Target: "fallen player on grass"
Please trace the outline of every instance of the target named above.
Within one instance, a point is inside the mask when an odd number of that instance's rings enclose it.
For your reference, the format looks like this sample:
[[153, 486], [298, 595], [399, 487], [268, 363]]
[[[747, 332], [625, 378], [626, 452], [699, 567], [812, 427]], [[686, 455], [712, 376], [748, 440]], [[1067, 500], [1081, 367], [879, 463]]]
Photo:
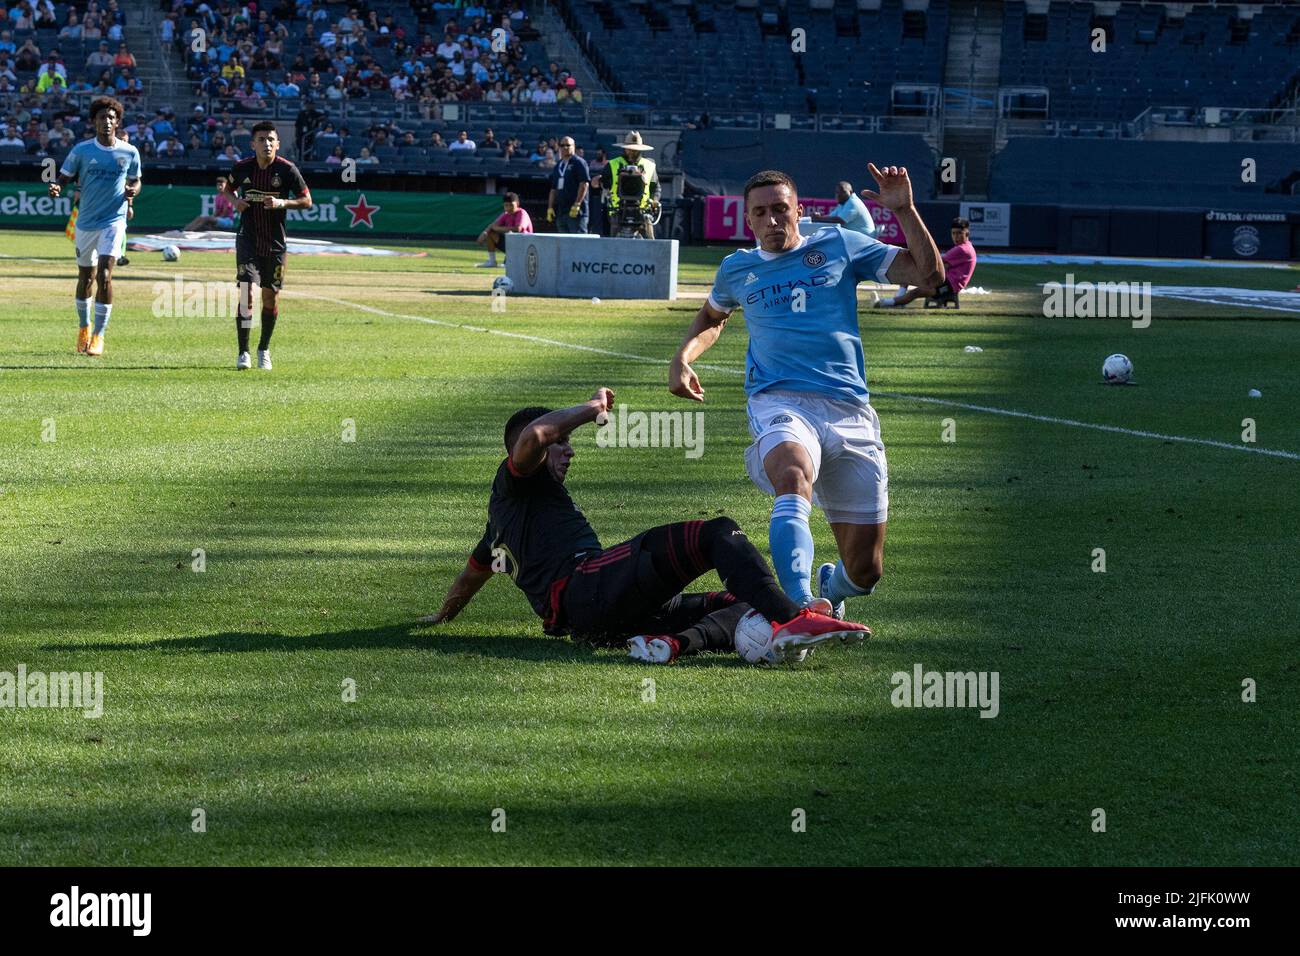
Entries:
[[[627, 645], [632, 659], [652, 663], [670, 663], [681, 656], [705, 650], [732, 650], [736, 623], [751, 606], [773, 624], [773, 660], [799, 656], [797, 651], [833, 640], [858, 641], [870, 635], [869, 628], [800, 607], [784, 594], [770, 568], [733, 519], [727, 517], [660, 525], [606, 550], [564, 486], [575, 454], [569, 435], [610, 410], [614, 396], [609, 388], [599, 388], [589, 401], [557, 411], [539, 407], [522, 408], [507, 421], [503, 439], [508, 455], [498, 468], [491, 490], [486, 530], [436, 613], [419, 619], [436, 625], [454, 619], [495, 572], [507, 574], [525, 594], [549, 635], [571, 634], [575, 640], [602, 646]], [[718, 570], [726, 592], [682, 593], [687, 585], [710, 570]]]

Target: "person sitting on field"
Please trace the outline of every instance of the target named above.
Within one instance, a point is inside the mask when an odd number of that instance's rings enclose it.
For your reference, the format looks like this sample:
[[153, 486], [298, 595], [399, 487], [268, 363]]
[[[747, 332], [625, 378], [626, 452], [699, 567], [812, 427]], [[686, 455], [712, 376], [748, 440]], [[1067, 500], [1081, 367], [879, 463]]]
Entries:
[[[507, 457], [497, 468], [488, 505], [486, 529], [436, 613], [419, 618], [421, 623], [440, 624], [453, 620], [495, 573], [505, 574], [524, 592], [548, 635], [571, 634], [574, 640], [604, 646], [627, 645], [632, 660], [663, 665], [701, 650], [733, 650], [735, 627], [751, 606], [772, 623], [772, 648], [777, 658], [832, 640], [855, 641], [871, 636], [865, 625], [839, 620], [795, 603], [781, 589], [771, 569], [734, 520], [726, 516], [660, 525], [606, 549], [564, 486], [574, 455], [570, 434], [580, 427], [597, 421], [613, 407], [614, 391], [600, 387], [589, 401], [556, 411], [540, 407], [521, 408], [507, 421], [503, 436]], [[714, 569], [728, 590], [720, 592], [682, 593], [685, 586]]]
[[963, 218], [957, 218], [952, 221], [951, 232], [953, 247], [943, 254], [942, 258], [945, 266], [945, 281], [936, 288], [915, 287], [910, 289], [901, 285], [896, 296], [882, 299], [875, 305], [879, 307], [903, 307], [919, 297], [932, 298], [940, 301], [954, 299], [968, 284], [973, 274], [977, 259], [976, 252], [970, 241], [970, 222]]
[[201, 215], [197, 217], [184, 227], [184, 231], [203, 231], [215, 229], [230, 230], [234, 228], [236, 211], [232, 200], [227, 192], [226, 187], [228, 180], [225, 175], [221, 175], [216, 178], [217, 192], [213, 209], [213, 215], [209, 216]]
[[529, 233], [535, 232], [530, 217], [520, 204], [518, 194], [508, 191], [503, 198], [504, 212], [482, 231], [476, 239], [477, 244], [486, 245], [488, 252], [488, 259], [476, 265], [480, 267], [498, 267], [496, 253], [498, 249], [504, 250], [504, 236], [510, 232]]

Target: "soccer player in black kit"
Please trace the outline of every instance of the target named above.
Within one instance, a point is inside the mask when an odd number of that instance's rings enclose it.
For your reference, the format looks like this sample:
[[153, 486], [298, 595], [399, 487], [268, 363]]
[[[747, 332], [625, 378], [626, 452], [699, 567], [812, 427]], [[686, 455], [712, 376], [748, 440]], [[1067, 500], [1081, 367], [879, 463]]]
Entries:
[[[419, 620], [436, 624], [452, 620], [495, 572], [508, 573], [544, 622], [545, 633], [606, 646], [627, 644], [631, 658], [650, 663], [668, 663], [697, 650], [732, 650], [736, 623], [751, 606], [772, 622], [774, 661], [797, 655], [799, 650], [831, 640], [855, 641], [871, 635], [867, 627], [800, 608], [784, 594], [769, 567], [733, 519], [725, 517], [658, 526], [606, 550], [563, 486], [574, 454], [569, 433], [609, 410], [614, 392], [601, 387], [588, 402], [555, 412], [538, 406], [519, 410], [507, 422], [504, 438], [508, 456], [499, 467], [491, 490], [487, 527], [437, 613]], [[716, 569], [728, 591], [686, 594], [681, 589], [711, 569]]]
[[278, 315], [278, 294], [282, 286], [286, 252], [286, 210], [312, 208], [312, 197], [299, 169], [292, 163], [278, 156], [279, 142], [274, 122], [264, 121], [253, 125], [251, 143], [254, 155], [234, 163], [224, 188], [233, 195], [233, 203], [241, 215], [236, 241], [237, 281], [240, 287], [239, 312], [237, 319], [238, 353], [236, 368], [242, 370], [250, 368], [249, 342], [252, 319], [252, 288], [255, 283], [261, 287], [261, 328], [258, 346], [258, 369], [272, 370], [269, 347]]

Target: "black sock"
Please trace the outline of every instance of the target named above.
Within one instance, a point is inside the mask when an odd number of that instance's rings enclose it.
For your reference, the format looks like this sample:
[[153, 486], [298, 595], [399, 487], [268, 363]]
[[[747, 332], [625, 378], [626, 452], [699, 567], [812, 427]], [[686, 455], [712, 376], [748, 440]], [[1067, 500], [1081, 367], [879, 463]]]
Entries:
[[267, 350], [268, 349], [278, 316], [278, 311], [263, 309], [261, 313], [261, 328], [258, 347], [259, 351]]
[[706, 615], [694, 624], [675, 635], [681, 643], [681, 655], [703, 651], [725, 651], [734, 650], [735, 646], [734, 634], [741, 617], [750, 610], [750, 606], [742, 602], [737, 602], [722, 609]]
[[251, 323], [251, 313], [247, 318], [237, 314], [236, 322], [238, 342], [238, 349], [241, 354], [249, 351], [249, 346]]

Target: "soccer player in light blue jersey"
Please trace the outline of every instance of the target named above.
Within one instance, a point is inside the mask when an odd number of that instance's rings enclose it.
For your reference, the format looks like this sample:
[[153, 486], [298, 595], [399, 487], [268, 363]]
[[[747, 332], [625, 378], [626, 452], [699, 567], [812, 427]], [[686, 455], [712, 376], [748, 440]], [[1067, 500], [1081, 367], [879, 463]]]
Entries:
[[[944, 268], [936, 244], [916, 211], [906, 167], [868, 167], [880, 190], [862, 193], [892, 210], [908, 242], [905, 250], [832, 224], [806, 238], [797, 229], [803, 210], [790, 176], [770, 169], [752, 176], [744, 190], [746, 218], [759, 246], [734, 252], [719, 267], [711, 293], [692, 324], [670, 366], [669, 387], [673, 394], [703, 402], [705, 393], [691, 364], [716, 341], [733, 309], [742, 308], [749, 333], [745, 383], [753, 444], [745, 452], [750, 480], [775, 498], [769, 530], [771, 557], [783, 589], [797, 603], [843, 616], [845, 598], [871, 593], [882, 574], [888, 504], [887, 467], [878, 418], [869, 401], [855, 287], [863, 280], [935, 287], [944, 280]], [[814, 598], [810, 582], [814, 544], [808, 521], [813, 503], [822, 508], [835, 535], [840, 561], [822, 565], [817, 572], [819, 597]]]
[[[128, 204], [139, 193], [141, 172], [140, 155], [135, 147], [115, 137], [124, 113], [123, 105], [116, 99], [101, 96], [90, 104], [89, 118], [96, 131], [95, 138], [78, 144], [68, 153], [56, 181], [49, 184], [49, 195], [58, 198], [64, 186], [75, 180], [80, 184], [80, 199], [75, 235], [78, 275], [75, 297], [79, 323], [77, 351], [94, 356], [103, 355], [104, 336], [112, 311], [112, 269], [117, 259], [119, 240], [126, 228]], [[91, 301], [92, 280], [95, 287], [95, 299]]]

